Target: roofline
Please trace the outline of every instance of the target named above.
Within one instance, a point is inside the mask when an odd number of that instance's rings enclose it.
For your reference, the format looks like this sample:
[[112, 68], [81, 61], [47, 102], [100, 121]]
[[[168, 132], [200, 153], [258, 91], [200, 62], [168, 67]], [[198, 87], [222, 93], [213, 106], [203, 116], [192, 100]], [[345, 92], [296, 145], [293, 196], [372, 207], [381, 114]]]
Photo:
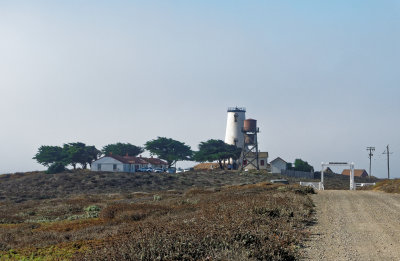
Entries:
[[[130, 161], [126, 159], [125, 160], [124, 156], [114, 155], [106, 155], [101, 157], [96, 160], [95, 161], [99, 160], [103, 158], [108, 157], [112, 158], [124, 164], [133, 164], [127, 161]], [[153, 164], [154, 163], [152, 163], [147, 161], [147, 159], [151, 159], [152, 158], [138, 157], [132, 157], [134, 158], [141, 159], [145, 161], [149, 164]], [[164, 160], [157, 158], [153, 158], [159, 160], [160, 160], [161, 165], [168, 165], [168, 162]], [[127, 162], [121, 161], [121, 159], [118, 159], [119, 157], [126, 161]], [[154, 164], [154, 165], [158, 165], [156, 164]]]
[[101, 157], [96, 160], [95, 161], [99, 160], [103, 158], [109, 157], [114, 159], [122, 163], [125, 163], [123, 162], [119, 159], [113, 155], [105, 155]]
[[270, 161], [270, 163], [275, 161], [276, 160], [280, 159], [281, 160], [285, 162], [285, 163], [289, 163], [288, 162], [284, 160], [280, 157], [275, 158], [274, 160]]

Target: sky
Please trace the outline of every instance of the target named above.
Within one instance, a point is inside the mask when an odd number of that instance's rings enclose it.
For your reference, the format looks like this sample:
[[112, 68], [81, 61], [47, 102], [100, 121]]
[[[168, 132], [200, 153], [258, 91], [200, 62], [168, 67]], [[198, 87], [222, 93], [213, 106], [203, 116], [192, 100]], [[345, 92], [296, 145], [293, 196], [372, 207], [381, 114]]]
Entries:
[[75, 1], [0, 1], [0, 174], [45, 169], [32, 159], [40, 145], [60, 145], [78, 141], [101, 148], [108, 143], [127, 142], [140, 146], [157, 136], [169, 137], [184, 142], [196, 150], [199, 143], [209, 139], [224, 139], [227, 108], [233, 106], [247, 107], [247, 117], [257, 119], [260, 130], [259, 146], [262, 151], [269, 151], [270, 161], [279, 156], [289, 162], [299, 157], [320, 170], [321, 162], [336, 161], [354, 162], [356, 168], [368, 169], [369, 161], [366, 146], [376, 146], [372, 164], [372, 174], [378, 177], [387, 177], [386, 156], [382, 154], [389, 143], [392, 153], [390, 157], [391, 177], [400, 177], [400, 2], [387, 0], [377, 1], [360, 0], [314, 1]]

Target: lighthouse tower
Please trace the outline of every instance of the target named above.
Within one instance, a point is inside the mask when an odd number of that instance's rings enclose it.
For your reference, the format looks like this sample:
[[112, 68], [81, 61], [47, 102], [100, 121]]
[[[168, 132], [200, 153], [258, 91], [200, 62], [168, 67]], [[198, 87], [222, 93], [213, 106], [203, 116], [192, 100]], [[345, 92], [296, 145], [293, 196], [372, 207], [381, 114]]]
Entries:
[[239, 148], [243, 148], [244, 144], [244, 136], [242, 130], [244, 125], [246, 109], [244, 108], [234, 107], [232, 107], [227, 109], [227, 123], [226, 128], [225, 143], [232, 145], [236, 145]]

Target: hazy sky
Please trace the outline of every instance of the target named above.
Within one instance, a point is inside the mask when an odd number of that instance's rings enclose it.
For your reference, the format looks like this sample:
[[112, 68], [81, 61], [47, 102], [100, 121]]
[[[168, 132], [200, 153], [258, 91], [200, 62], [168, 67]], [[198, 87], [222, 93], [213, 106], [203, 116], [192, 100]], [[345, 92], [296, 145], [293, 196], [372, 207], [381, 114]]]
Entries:
[[270, 160], [279, 156], [290, 162], [299, 157], [306, 160], [319, 170], [321, 161], [354, 161], [357, 168], [368, 168], [367, 145], [377, 148], [373, 163], [373, 174], [379, 177], [386, 177], [386, 158], [382, 153], [388, 143], [391, 147], [391, 175], [400, 178], [400, 1], [354, 0], [330, 1], [69, 1], [10, 1], [0, 0], [0, 173], [44, 169], [32, 159], [40, 145], [61, 145], [68, 142], [80, 141], [100, 148], [107, 144], [121, 141], [139, 145], [158, 136], [170, 137], [184, 142], [196, 149], [199, 142], [212, 138], [224, 139], [227, 106], [243, 106], [247, 108], [247, 117], [257, 119], [261, 132], [259, 138], [261, 150], [270, 152]]

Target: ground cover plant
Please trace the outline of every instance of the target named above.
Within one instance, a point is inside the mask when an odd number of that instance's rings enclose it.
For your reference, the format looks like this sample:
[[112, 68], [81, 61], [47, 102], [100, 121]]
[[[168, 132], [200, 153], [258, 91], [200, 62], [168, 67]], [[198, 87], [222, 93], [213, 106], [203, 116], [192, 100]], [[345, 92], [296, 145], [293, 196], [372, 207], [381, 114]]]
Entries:
[[[281, 178], [281, 175], [270, 174], [265, 171], [254, 171], [244, 172], [220, 170], [214, 171], [195, 171], [175, 174], [161, 173], [124, 173], [102, 172], [94, 172], [87, 170], [79, 170], [53, 174], [47, 174], [43, 172], [24, 173], [0, 175], [0, 200], [6, 201], [21, 202], [34, 199], [43, 199], [62, 198], [78, 194], [89, 194], [87, 195], [110, 193], [122, 193], [136, 191], [143, 191], [148, 192], [164, 190], [185, 190], [194, 186], [199, 187], [219, 187], [223, 185], [227, 185], [250, 184], [269, 181], [273, 179]], [[288, 178], [291, 183], [297, 183], [299, 179]]]
[[294, 260], [298, 258], [302, 240], [307, 237], [306, 226], [312, 219], [313, 205], [308, 195], [312, 190], [294, 185], [279, 185], [263, 182], [258, 184], [222, 185], [213, 188], [193, 187], [180, 190], [164, 190], [148, 192], [128, 191], [110, 193], [84, 194], [70, 194], [65, 197], [25, 200], [18, 202], [11, 200], [0, 201], [0, 260], [193, 260]]

